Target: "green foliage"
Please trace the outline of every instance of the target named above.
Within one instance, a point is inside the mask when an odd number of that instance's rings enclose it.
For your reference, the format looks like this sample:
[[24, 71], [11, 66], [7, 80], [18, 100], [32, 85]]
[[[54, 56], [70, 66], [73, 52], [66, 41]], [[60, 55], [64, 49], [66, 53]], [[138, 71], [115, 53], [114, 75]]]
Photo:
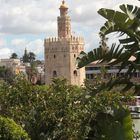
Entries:
[[[92, 62], [98, 64], [104, 62], [110, 65], [114, 65], [118, 64], [121, 65], [119, 72], [124, 68], [129, 67], [124, 77], [117, 77], [116, 79], [112, 78], [107, 82], [97, 82], [92, 86], [87, 83], [86, 84], [88, 91], [89, 95], [94, 99], [96, 98], [92, 96], [97, 96], [101, 95], [100, 91], [107, 89], [109, 90], [113, 88], [115, 84], [116, 86], [121, 84], [124, 86], [122, 90], [127, 91], [133, 87], [135, 92], [138, 93], [140, 90], [140, 85], [131, 81], [131, 75], [137, 71], [140, 71], [139, 66], [140, 59], [139, 55], [140, 33], [139, 29], [140, 27], [140, 8], [130, 5], [121, 5], [120, 8], [123, 11], [116, 11], [109, 9], [105, 9], [103, 8], [98, 11], [98, 13], [108, 20], [100, 30], [100, 34], [101, 40], [100, 47], [93, 50], [86, 54], [85, 52], [81, 52], [80, 56], [77, 59], [79, 69], [80, 68]], [[90, 126], [91, 130], [89, 132], [87, 139], [100, 140], [133, 140], [132, 121], [131, 116], [129, 111], [123, 106], [119, 105], [119, 100], [117, 102], [113, 102], [112, 95], [107, 95], [107, 105], [102, 99], [106, 97], [104, 94], [100, 101], [100, 99], [95, 99], [103, 105], [104, 104], [106, 108], [102, 108], [100, 105], [95, 107], [102, 109], [97, 111], [94, 119], [90, 121]], [[121, 37], [125, 37], [120, 40], [120, 45], [116, 46], [116, 44], [112, 44], [111, 48], [108, 48], [105, 41], [107, 35], [113, 32], [119, 32]], [[123, 92], [123, 97], [126, 98], [126, 94], [125, 96]], [[109, 104], [110, 102], [114, 105]], [[112, 112], [107, 112], [110, 110]], [[116, 96], [118, 100], [118, 96]]]
[[12, 53], [10, 59], [17, 59], [18, 57], [19, 56], [15, 53]]
[[34, 62], [36, 58], [36, 56], [33, 52], [29, 52], [28, 54], [28, 58], [30, 63]]
[[24, 54], [22, 58], [22, 59], [24, 63], [28, 63], [29, 61], [27, 50], [25, 48]]
[[24, 54], [22, 58], [23, 62], [26, 63], [31, 63], [35, 61], [36, 57], [36, 56], [33, 52], [29, 52], [28, 54], [27, 49], [25, 49]]
[[122, 94], [114, 92], [104, 92], [94, 95], [94, 93], [90, 94], [91, 89], [84, 88], [80, 88], [76, 86], [69, 85], [64, 79], [54, 79], [52, 84], [48, 86], [35, 86], [25, 80], [23, 76], [17, 76], [12, 85], [9, 85], [5, 83], [0, 83], [0, 108], [1, 108], [0, 112], [3, 116], [7, 116], [14, 119], [19, 125], [20, 123], [28, 133], [33, 140], [60, 139], [77, 139], [84, 140], [87, 136], [91, 128], [90, 124], [92, 120], [94, 120], [99, 112], [108, 113], [108, 110], [111, 109], [116, 108], [118, 105], [123, 104], [128, 101], [126, 98], [122, 98]]
[[130, 111], [126, 109], [120, 107], [119, 109], [115, 110], [113, 114], [105, 113], [98, 113], [95, 119], [96, 120], [91, 121], [90, 126], [91, 124], [91, 131], [89, 132], [88, 139], [99, 140], [133, 140], [132, 122], [131, 115], [130, 116]]
[[0, 79], [5, 81], [11, 83], [13, 79], [15, 76], [11, 68], [6, 68], [5, 66], [1, 66], [0, 69]]
[[30, 63], [31, 67], [27, 69], [26, 68], [26, 72], [28, 76], [28, 79], [31, 83], [32, 81], [34, 85], [34, 83], [33, 79], [35, 79], [32, 77], [37, 77], [37, 71], [36, 67], [38, 63], [37, 62], [39, 61], [35, 61], [36, 57], [36, 56], [33, 52], [29, 52], [29, 54], [25, 48], [24, 54], [22, 58], [23, 62], [26, 63]]
[[117, 46], [117, 48], [115, 44], [112, 44], [111, 48], [106, 47], [102, 46], [98, 47], [100, 48], [93, 49], [93, 51], [90, 51], [90, 52], [86, 54], [85, 52], [81, 52], [78, 58], [77, 57], [78, 68], [79, 68], [83, 67], [92, 62], [95, 62], [95, 64], [98, 63], [96, 64], [104, 62], [110, 62], [109, 65], [111, 65], [115, 62], [118, 57], [122, 57], [123, 48], [119, 49], [120, 47], [120, 45]]
[[23, 130], [21, 126], [17, 125], [12, 119], [6, 118], [0, 116], [0, 140], [30, 140], [30, 138], [29, 138], [27, 133]]
[[113, 80], [111, 79], [107, 85], [101, 86], [107, 88], [110, 84], [112, 88], [115, 84], [124, 84], [126, 85], [123, 90], [128, 90], [132, 88], [133, 86], [135, 93], [139, 93], [140, 89], [140, 85], [139, 83], [135, 83], [131, 81], [132, 76], [136, 71], [140, 71], [139, 64], [140, 66], [140, 54], [139, 50], [140, 38], [140, 30], [139, 32], [140, 26], [140, 8], [136, 6], [130, 5], [123, 5], [125, 4], [121, 5], [120, 6], [121, 11], [116, 11], [109, 9], [101, 8], [98, 12], [100, 15], [107, 19], [107, 20], [100, 30], [100, 34], [101, 40], [107, 37], [105, 36], [111, 33], [116, 32], [120, 33], [120, 37], [122, 38], [118, 41], [120, 41], [120, 45], [116, 46], [114, 43], [111, 47], [111, 48], [106, 49], [102, 44], [99, 48], [95, 49], [87, 54], [83, 52], [81, 52], [81, 54], [77, 60], [78, 60], [78, 67], [80, 68], [94, 61], [96, 61], [99, 63], [105, 62], [109, 65], [114, 65], [118, 64], [121, 65], [119, 72], [123, 69], [127, 67], [128, 69], [124, 77], [117, 77], [117, 79]]
[[34, 84], [37, 82], [34, 83], [33, 79], [32, 81], [33, 77], [37, 77], [38, 72], [36, 68], [36, 63], [34, 62], [32, 62], [30, 63], [31, 67], [30, 68], [26, 70], [28, 76], [28, 80]]
[[[86, 139], [88, 140], [92, 139], [93, 140], [132, 140], [133, 138], [132, 119], [130, 113], [130, 111], [126, 108], [126, 104], [131, 100], [132, 91], [126, 92], [122, 94], [121, 92], [120, 92], [122, 87], [121, 86], [117, 87], [110, 91], [100, 91], [101, 85], [102, 84], [101, 79], [103, 77], [98, 77], [97, 81], [93, 84], [93, 82], [91, 86], [86, 80], [86, 87], [88, 91], [90, 99], [90, 100], [93, 104], [89, 106], [93, 106], [93, 109], [90, 109], [95, 113], [95, 117], [91, 118], [90, 123], [90, 130], [88, 134]], [[117, 90], [117, 94], [116, 92]]]
[[[53, 82], [55, 83], [49, 86], [51, 87], [39, 86], [34, 86], [29, 83], [20, 77], [15, 80], [13, 85], [8, 85], [4, 83], [3, 84], [1, 88], [0, 94], [1, 100], [0, 105], [2, 109], [1, 110], [1, 114], [13, 118], [25, 128], [30, 135], [32, 139], [37, 140], [47, 139], [48, 138], [53, 139], [66, 138], [70, 136], [73, 137], [77, 136], [77, 130], [80, 125], [80, 120], [78, 119], [79, 115], [78, 112], [80, 112], [80, 106], [75, 106], [74, 104], [78, 99], [78, 95], [80, 98], [81, 94], [81, 89], [77, 87], [73, 86], [67, 85], [65, 80], [60, 81], [58, 80]], [[70, 129], [74, 127], [74, 130]]]

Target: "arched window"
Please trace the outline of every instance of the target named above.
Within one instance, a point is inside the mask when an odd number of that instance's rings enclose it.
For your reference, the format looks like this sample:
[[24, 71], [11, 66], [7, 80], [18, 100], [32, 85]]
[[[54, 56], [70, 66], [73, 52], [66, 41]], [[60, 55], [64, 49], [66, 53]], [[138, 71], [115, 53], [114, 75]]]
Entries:
[[54, 55], [54, 60], [56, 57], [56, 55]]
[[74, 59], [76, 56], [76, 54], [74, 54]]
[[57, 72], [55, 71], [53, 71], [53, 77], [57, 77]]
[[77, 71], [75, 69], [73, 73], [75, 77], [76, 75], [77, 77]]

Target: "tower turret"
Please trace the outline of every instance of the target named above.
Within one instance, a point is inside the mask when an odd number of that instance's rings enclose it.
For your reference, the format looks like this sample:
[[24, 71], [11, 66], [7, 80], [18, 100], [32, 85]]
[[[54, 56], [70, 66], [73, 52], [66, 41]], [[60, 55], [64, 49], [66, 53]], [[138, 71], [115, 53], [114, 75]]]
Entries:
[[66, 16], [68, 13], [68, 6], [66, 5], [64, 0], [63, 0], [61, 5], [59, 9], [60, 9], [60, 14], [61, 18], [62, 16]]
[[65, 2], [64, 0], [63, 0], [61, 5], [59, 9], [60, 9], [60, 15], [57, 19], [58, 23], [58, 37], [59, 37], [62, 38], [60, 37], [66, 38], [70, 38], [71, 34], [71, 20], [69, 15], [68, 17], [68, 7]]

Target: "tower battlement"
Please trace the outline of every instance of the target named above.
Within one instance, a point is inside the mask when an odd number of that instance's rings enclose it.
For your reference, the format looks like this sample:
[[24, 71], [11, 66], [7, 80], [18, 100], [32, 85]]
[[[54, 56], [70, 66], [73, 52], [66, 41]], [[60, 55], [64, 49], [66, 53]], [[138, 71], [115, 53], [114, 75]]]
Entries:
[[71, 38], [57, 37], [59, 38], [55, 37], [52, 37], [45, 39], [45, 43], [53, 43], [58, 42], [61, 41], [59, 42], [65, 41], [74, 42], [72, 41], [84, 42], [84, 38], [80, 36], [76, 37], [75, 36], [71, 36]]

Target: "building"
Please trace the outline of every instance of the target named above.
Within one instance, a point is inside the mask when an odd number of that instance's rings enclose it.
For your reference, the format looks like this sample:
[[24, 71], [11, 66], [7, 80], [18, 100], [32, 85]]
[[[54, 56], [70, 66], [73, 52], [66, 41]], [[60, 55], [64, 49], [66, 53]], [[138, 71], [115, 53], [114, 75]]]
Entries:
[[39, 65], [36, 67], [38, 73], [37, 76], [38, 81], [36, 82], [39, 84], [44, 84], [45, 83], [44, 70], [44, 64], [43, 63]]
[[71, 28], [71, 20], [69, 15], [68, 14], [68, 6], [66, 5], [64, 0], [63, 0], [61, 5], [59, 9], [60, 9], [60, 15], [57, 19], [58, 25], [58, 37], [56, 38], [49, 38], [44, 40], [45, 54], [45, 82], [46, 84], [50, 84], [52, 80], [52, 78], [66, 78], [69, 82], [70, 84], [77, 85], [82, 85], [85, 78], [85, 68], [79, 69], [77, 71], [76, 64], [76, 58], [79, 54], [80, 52], [84, 50], [84, 39], [81, 37], [77, 37], [72, 35]]
[[11, 67], [15, 66], [19, 66], [20, 64], [20, 60], [18, 59], [0, 59], [0, 66]]
[[[96, 81], [96, 78], [97, 76], [101, 76], [101, 73], [104, 73], [102, 79], [104, 79], [106, 81], [112, 77], [115, 77], [113, 78], [120, 76], [122, 76], [123, 77], [126, 73], [128, 69], [127, 67], [123, 69], [119, 72], [120, 67], [119, 63], [118, 65], [115, 65], [111, 66], [106, 63], [98, 63], [98, 61], [94, 61], [96, 62], [93, 62], [87, 65], [85, 69], [86, 71], [86, 79], [90, 80], [92, 82]], [[140, 72], [138, 71], [136, 71], [136, 72], [132, 74], [132, 80], [133, 82], [140, 83]]]
[[135, 119], [140, 119], [140, 96], [134, 96], [134, 99], [130, 102], [128, 104], [131, 111], [132, 118]]
[[13, 74], [18, 74], [22, 72], [22, 73], [26, 73], [26, 69], [25, 66], [22, 65], [20, 61], [20, 59], [0, 59], [0, 67], [1, 67], [5, 66], [3, 67], [10, 68], [12, 70]]

